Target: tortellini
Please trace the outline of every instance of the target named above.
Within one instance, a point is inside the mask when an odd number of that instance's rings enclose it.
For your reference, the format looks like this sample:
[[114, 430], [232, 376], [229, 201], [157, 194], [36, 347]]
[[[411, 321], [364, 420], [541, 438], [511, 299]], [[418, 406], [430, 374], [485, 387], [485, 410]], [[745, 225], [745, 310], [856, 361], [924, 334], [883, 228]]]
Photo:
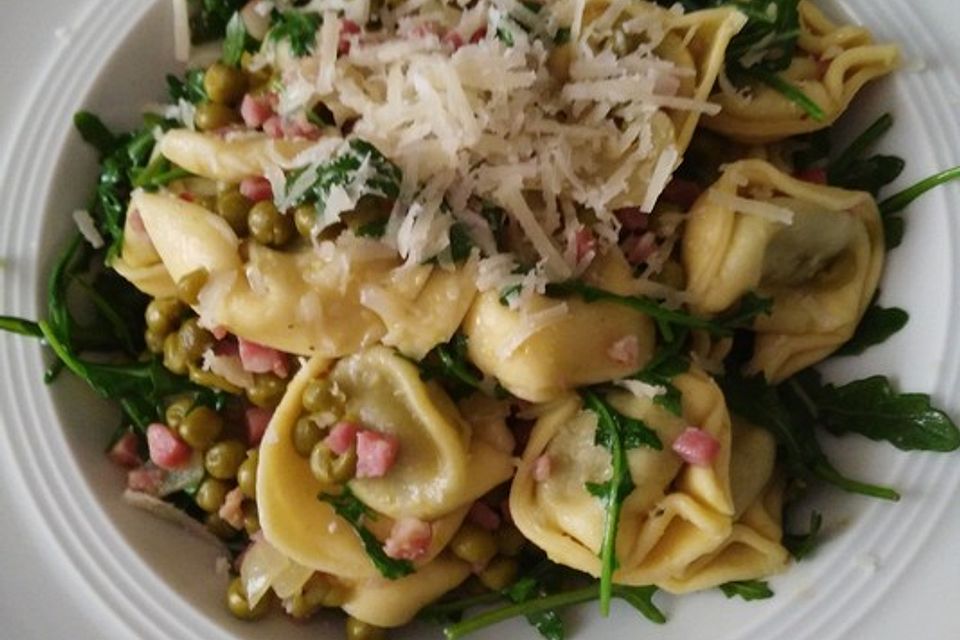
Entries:
[[753, 84], [744, 92], [718, 91], [710, 99], [723, 107], [719, 114], [703, 118], [703, 126], [737, 141], [747, 143], [767, 143], [828, 127], [846, 110], [854, 97], [867, 82], [892, 72], [899, 65], [900, 55], [897, 45], [874, 45], [871, 34], [863, 27], [834, 25], [810, 0], [802, 0], [798, 7], [800, 22], [797, 52], [790, 65], [780, 76], [805, 94], [823, 110], [825, 117], [819, 121], [812, 118], [794, 101], [772, 88], [761, 84]]
[[[672, 380], [682, 394], [682, 416], [677, 416], [647, 398], [623, 392], [611, 393], [606, 399], [619, 413], [641, 420], [658, 433], [664, 449], [638, 448], [627, 450], [628, 465], [635, 487], [623, 504], [617, 536], [618, 569], [613, 580], [630, 585], [655, 584], [675, 593], [708, 587], [731, 580], [759, 577], [783, 567], [787, 555], [779, 543], [779, 532], [767, 528], [759, 532], [751, 526], [754, 503], [769, 504], [762, 492], [771, 479], [775, 449], [770, 439], [746, 426], [732, 432], [731, 421], [720, 389], [705, 373], [694, 368]], [[546, 407], [535, 425], [511, 489], [510, 506], [515, 523], [528, 539], [543, 549], [552, 560], [596, 576], [600, 571], [599, 551], [603, 532], [604, 506], [586, 488], [587, 482], [603, 482], [610, 477], [610, 452], [594, 443], [597, 420], [595, 413], [583, 409], [579, 399], [571, 395]], [[688, 425], [696, 425], [718, 441], [720, 449], [710, 466], [686, 465], [669, 446]], [[547, 477], [537, 477], [536, 470], [546, 456]], [[738, 433], [745, 433], [741, 452]]]
[[[522, 311], [512, 310], [501, 303], [499, 291], [487, 291], [477, 297], [464, 322], [471, 361], [485, 373], [494, 377], [510, 392], [526, 400], [540, 402], [556, 398], [572, 388], [616, 379], [637, 371], [650, 359], [654, 345], [654, 327], [649, 317], [637, 311], [609, 302], [589, 302], [573, 297], [561, 301], [543, 296], [535, 296]], [[630, 294], [633, 281], [629, 266], [616, 248], [597, 258], [584, 277], [587, 282], [617, 293]], [[559, 304], [565, 304], [567, 310], [555, 322], [545, 325], [517, 345], [518, 335], [523, 337], [532, 316]]]
[[176, 295], [176, 285], [156, 250], [144, 226], [139, 212], [131, 206], [128, 210], [125, 218], [123, 242], [120, 254], [110, 265], [115, 271], [143, 292], [153, 297], [170, 297]]
[[264, 134], [252, 133], [230, 138], [182, 129], [173, 129], [165, 134], [158, 144], [159, 152], [170, 161], [194, 174], [214, 180], [237, 183], [248, 177], [264, 175], [268, 169], [273, 167], [290, 168], [297, 165], [296, 157], [311, 146], [311, 142], [302, 140], [273, 139]]
[[[772, 314], [757, 316], [752, 327], [756, 333], [755, 352], [747, 370], [752, 373], [761, 372], [773, 384], [824, 358], [850, 338], [875, 293], [884, 260], [883, 229], [876, 204], [869, 194], [816, 185], [791, 178], [762, 161], [750, 160], [729, 165], [721, 178], [693, 206], [683, 238], [683, 259], [687, 272], [690, 305], [697, 313], [716, 314], [733, 306], [745, 294], [752, 291], [773, 300]], [[772, 204], [793, 217], [790, 225], [741, 209]]]
[[[317, 248], [307, 245], [281, 252], [255, 243], [242, 243], [223, 219], [202, 207], [164, 193], [135, 192], [131, 203], [138, 211], [151, 241], [173, 282], [198, 269], [206, 269], [210, 280], [201, 292], [197, 310], [206, 325], [219, 326], [243, 338], [290, 353], [334, 357], [352, 353], [381, 339], [412, 357], [420, 358], [433, 346], [449, 339], [460, 323], [475, 294], [473, 263], [448, 269], [430, 265], [403, 266], [393, 250], [374, 241], [346, 234]], [[416, 322], [415, 331], [405, 323]]]
[[258, 472], [257, 497], [261, 525], [266, 539], [285, 555], [304, 566], [351, 580], [380, 579], [351, 525], [336, 516], [330, 505], [317, 499], [324, 488], [311, 472], [308, 460], [296, 454], [291, 433], [301, 413], [301, 395], [307, 382], [326, 375], [346, 397], [346, 413], [370, 428], [393, 435], [399, 442], [399, 453], [395, 464], [383, 478], [354, 478], [348, 485], [358, 498], [379, 515], [366, 524], [381, 539], [388, 537], [394, 518], [415, 517], [431, 523], [432, 536], [428, 550], [415, 564], [424, 566], [441, 552], [461, 523], [474, 499], [510, 478], [515, 468], [510, 454], [472, 436], [470, 427], [462, 420], [451, 400], [437, 387], [421, 381], [416, 366], [385, 347], [375, 347], [339, 361], [332, 369], [328, 360], [313, 357], [292, 380], [261, 444]]
[[[582, 29], [588, 34], [587, 41], [598, 48], [615, 32], [632, 19], [640, 21], [664, 22], [663, 30], [655, 32], [652, 41], [637, 44], [638, 50], [651, 52], [672, 65], [649, 91], [668, 95], [664, 109], [651, 114], [632, 114], [626, 118], [626, 127], [631, 128], [639, 126], [633, 121], [649, 119], [651, 131], [649, 139], [638, 140], [623, 148], [608, 149], [604, 161], [610, 176], [623, 174], [625, 166], [629, 167], [638, 151], [646, 157], [624, 176], [627, 188], [610, 203], [611, 208], [642, 205], [646, 200], [648, 186], [662, 159], [671, 165], [665, 168], [671, 171], [677, 165], [692, 136], [723, 62], [724, 53], [731, 38], [745, 25], [745, 17], [730, 7], [690, 13], [678, 16], [652, 3], [635, 2], [616, 7], [619, 24], [611, 25], [606, 13], [614, 3], [603, 0], [590, 0], [584, 9]], [[554, 72], [573, 81], [583, 80], [569, 65], [569, 45], [557, 48], [552, 55]], [[627, 34], [621, 39], [628, 42], [631, 35]]]

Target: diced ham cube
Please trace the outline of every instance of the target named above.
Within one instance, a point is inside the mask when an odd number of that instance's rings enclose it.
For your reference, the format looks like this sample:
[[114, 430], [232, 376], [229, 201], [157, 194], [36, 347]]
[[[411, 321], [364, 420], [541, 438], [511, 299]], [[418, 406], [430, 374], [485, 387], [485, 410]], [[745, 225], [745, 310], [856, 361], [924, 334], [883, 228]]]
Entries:
[[385, 476], [395, 463], [399, 448], [399, 442], [397, 438], [391, 435], [371, 430], [363, 430], [357, 433], [357, 459], [356, 477], [361, 478], [376, 478]]
[[342, 19], [340, 25], [340, 30], [338, 48], [338, 54], [345, 55], [350, 52], [352, 40], [351, 36], [361, 33], [361, 27], [354, 21], [347, 19]]
[[579, 264], [585, 260], [590, 259], [595, 255], [597, 241], [592, 231], [586, 227], [580, 227], [575, 233], [574, 237], [576, 253], [576, 262]]
[[188, 463], [191, 459], [193, 451], [189, 445], [182, 440], [175, 432], [165, 425], [160, 423], [153, 423], [147, 427], [147, 442], [151, 461], [162, 469], [171, 470], [177, 469]]
[[467, 518], [470, 522], [487, 531], [493, 531], [499, 528], [501, 523], [501, 515], [489, 505], [482, 501], [475, 501], [468, 512]]
[[267, 119], [263, 124], [263, 131], [270, 137], [276, 139], [284, 138], [284, 128], [281, 116], [275, 115]]
[[692, 181], [674, 177], [666, 186], [661, 196], [661, 200], [678, 205], [685, 211], [689, 210], [702, 193], [702, 190], [698, 184]]
[[637, 336], [631, 334], [623, 337], [613, 343], [607, 351], [607, 355], [616, 363], [626, 366], [636, 366], [639, 360], [639, 344]]
[[487, 32], [487, 28], [485, 26], [476, 30], [473, 34], [470, 39], [470, 44], [476, 44], [483, 40], [486, 36]]
[[244, 517], [242, 506], [244, 495], [238, 486], [227, 493], [221, 506], [218, 512], [219, 517], [236, 529], [242, 529]]
[[536, 482], [543, 482], [550, 478], [552, 471], [552, 458], [547, 454], [543, 454], [534, 461], [533, 468], [533, 477]]
[[695, 427], [687, 427], [677, 438], [671, 447], [686, 463], [697, 466], [709, 466], [716, 457], [720, 449], [720, 442], [707, 432]]
[[286, 378], [289, 374], [289, 362], [288, 355], [275, 349], [261, 345], [257, 343], [238, 338], [238, 347], [240, 359], [245, 371], [252, 373], [273, 373], [282, 378]]
[[347, 421], [339, 421], [331, 430], [323, 442], [336, 454], [341, 456], [357, 443], [357, 434], [361, 430], [361, 426], [353, 422]]
[[822, 185], [827, 184], [827, 171], [823, 168], [809, 168], [795, 173], [794, 177], [803, 181]]
[[451, 30], [446, 33], [442, 39], [443, 44], [453, 49], [454, 51], [460, 48], [464, 45], [464, 41], [462, 37], [458, 32]]
[[228, 330], [224, 327], [220, 325], [215, 325], [211, 330], [211, 332], [216, 340], [224, 340], [228, 335]]
[[167, 474], [164, 470], [148, 463], [148, 464], [132, 470], [128, 472], [127, 481], [127, 486], [130, 490], [155, 496], [159, 495], [159, 488], [162, 484]]
[[626, 259], [631, 265], [636, 266], [643, 264], [650, 258], [657, 249], [656, 238], [654, 232], [647, 232], [640, 235], [635, 235], [628, 237], [623, 246]]
[[257, 202], [269, 200], [273, 199], [273, 192], [271, 183], [265, 178], [261, 176], [243, 178], [239, 186], [239, 190], [242, 195], [253, 202]]
[[213, 351], [215, 355], [224, 357], [239, 356], [239, 347], [237, 338], [228, 334], [224, 334], [213, 347]]
[[270, 96], [265, 94], [257, 96], [247, 93], [244, 97], [240, 107], [240, 112], [246, 126], [251, 128], [258, 129], [269, 119], [275, 114], [271, 104]]
[[285, 137], [292, 138], [302, 138], [310, 140], [317, 140], [321, 137], [322, 131], [315, 125], [305, 120], [294, 119], [284, 123], [283, 129]]
[[649, 224], [649, 214], [641, 211], [639, 207], [627, 207], [616, 210], [614, 213], [620, 222], [624, 230], [629, 232], [640, 231], [646, 231]]
[[429, 549], [432, 539], [432, 529], [431, 524], [412, 517], [407, 517], [396, 520], [384, 545], [384, 552], [390, 557], [396, 559], [403, 559], [413, 561], [423, 557]]
[[253, 447], [258, 446], [273, 416], [274, 411], [271, 409], [265, 409], [260, 407], [252, 406], [245, 410], [244, 420], [246, 440], [249, 446]]
[[113, 445], [108, 453], [108, 457], [116, 464], [122, 467], [131, 469], [140, 466], [143, 462], [140, 457], [139, 448], [139, 439], [134, 433], [128, 432]]

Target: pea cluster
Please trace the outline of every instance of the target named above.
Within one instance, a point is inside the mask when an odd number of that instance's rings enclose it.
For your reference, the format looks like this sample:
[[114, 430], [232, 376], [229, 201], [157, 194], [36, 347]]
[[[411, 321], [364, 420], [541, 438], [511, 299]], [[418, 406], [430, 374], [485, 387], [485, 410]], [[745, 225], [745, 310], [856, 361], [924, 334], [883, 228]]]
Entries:
[[294, 448], [299, 455], [309, 459], [311, 471], [317, 480], [326, 486], [346, 483], [356, 474], [357, 454], [355, 446], [338, 456], [324, 441], [330, 427], [342, 417], [344, 412], [344, 399], [327, 379], [314, 379], [305, 386], [301, 399], [303, 413], [293, 428], [291, 436]]

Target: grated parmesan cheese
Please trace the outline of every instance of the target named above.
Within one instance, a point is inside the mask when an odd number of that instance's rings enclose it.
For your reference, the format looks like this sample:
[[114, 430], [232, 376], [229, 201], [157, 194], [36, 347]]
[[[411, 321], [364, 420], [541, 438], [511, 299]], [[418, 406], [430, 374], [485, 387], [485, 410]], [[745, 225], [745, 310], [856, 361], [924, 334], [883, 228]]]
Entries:
[[78, 209], [73, 212], [72, 217], [78, 229], [88, 243], [95, 249], [99, 249], [105, 246], [105, 240], [97, 229], [93, 219], [88, 211], [83, 209]]
[[782, 207], [766, 201], [751, 199], [731, 194], [716, 188], [711, 188], [708, 192], [708, 201], [718, 206], [728, 208], [741, 213], [757, 216], [780, 224], [789, 225], [793, 223], [794, 212], [788, 208]]

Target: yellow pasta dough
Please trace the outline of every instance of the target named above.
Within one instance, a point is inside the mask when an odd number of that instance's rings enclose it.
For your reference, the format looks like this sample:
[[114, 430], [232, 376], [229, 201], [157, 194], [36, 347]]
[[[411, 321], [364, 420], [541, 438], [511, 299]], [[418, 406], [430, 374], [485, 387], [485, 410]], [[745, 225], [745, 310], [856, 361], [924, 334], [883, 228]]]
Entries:
[[[478, 296], [464, 321], [463, 330], [467, 334], [470, 360], [485, 373], [494, 377], [510, 392], [526, 400], [540, 402], [556, 398], [572, 388], [619, 378], [639, 370], [649, 359], [654, 346], [654, 330], [652, 321], [642, 313], [608, 302], [586, 302], [577, 298], [569, 298], [562, 301], [542, 296], [535, 296], [523, 311], [512, 310], [501, 303], [499, 291], [488, 291]], [[618, 249], [613, 249], [598, 257], [584, 276], [585, 281], [621, 294], [631, 294], [632, 278], [629, 266]], [[530, 315], [564, 303], [567, 309], [558, 320], [535, 331], [517, 345], [518, 336], [529, 333]], [[616, 346], [628, 343], [630, 353], [622, 354]]]
[[896, 69], [901, 59], [897, 45], [874, 45], [870, 32], [861, 27], [835, 25], [810, 0], [801, 0], [798, 7], [800, 22], [797, 52], [789, 67], [778, 75], [809, 97], [823, 110], [825, 117], [818, 121], [812, 118], [795, 102], [773, 88], [760, 84], [751, 85], [746, 92], [719, 91], [710, 98], [722, 106], [720, 114], [703, 118], [703, 126], [737, 141], [748, 143], [767, 143], [829, 127], [847, 108], [854, 97], [865, 84]]
[[425, 565], [441, 551], [459, 527], [473, 499], [509, 478], [514, 468], [510, 456], [479, 440], [471, 439], [469, 429], [457, 415], [454, 405], [441, 391], [420, 381], [416, 367], [384, 347], [378, 347], [343, 360], [331, 368], [330, 360], [313, 357], [292, 380], [261, 444], [258, 470], [257, 499], [261, 525], [267, 540], [286, 556], [307, 567], [345, 578], [363, 580], [379, 576], [351, 526], [336, 515], [330, 505], [316, 498], [325, 489], [311, 473], [308, 460], [298, 455], [293, 446], [292, 430], [302, 412], [301, 395], [308, 381], [327, 374], [347, 396], [347, 410], [371, 427], [398, 437], [400, 448], [396, 464], [384, 479], [355, 479], [349, 483], [356, 496], [380, 514], [366, 524], [381, 540], [388, 536], [394, 517], [419, 517], [431, 523], [433, 535], [427, 552], [416, 565]]
[[316, 249], [308, 245], [282, 252], [254, 243], [242, 243], [223, 219], [202, 207], [164, 193], [135, 192], [131, 204], [139, 211], [152, 244], [173, 281], [203, 267], [209, 274], [209, 282], [201, 292], [197, 309], [206, 325], [219, 326], [243, 338], [290, 353], [335, 357], [352, 353], [381, 339], [412, 357], [422, 357], [432, 347], [451, 338], [476, 293], [473, 283], [474, 263], [448, 269], [427, 265], [403, 267], [393, 251], [377, 243], [347, 234]]
[[[754, 356], [748, 366], [749, 372], [761, 372], [773, 383], [823, 359], [851, 337], [876, 290], [884, 259], [883, 231], [876, 204], [870, 195], [799, 181], [761, 161], [751, 160], [728, 165], [723, 176], [694, 204], [683, 238], [683, 260], [687, 271], [689, 304], [698, 313], [712, 314], [728, 309], [749, 291], [774, 299], [771, 315], [759, 315], [753, 323], [756, 339]], [[741, 209], [772, 205], [793, 217], [790, 224]]]
[[197, 175], [214, 180], [237, 183], [245, 178], [264, 175], [270, 167], [290, 168], [295, 165], [297, 155], [307, 149], [312, 143], [302, 140], [273, 139], [263, 134], [252, 134], [230, 139], [210, 133], [203, 133], [182, 129], [174, 129], [164, 134], [158, 145], [159, 152], [173, 163]]

